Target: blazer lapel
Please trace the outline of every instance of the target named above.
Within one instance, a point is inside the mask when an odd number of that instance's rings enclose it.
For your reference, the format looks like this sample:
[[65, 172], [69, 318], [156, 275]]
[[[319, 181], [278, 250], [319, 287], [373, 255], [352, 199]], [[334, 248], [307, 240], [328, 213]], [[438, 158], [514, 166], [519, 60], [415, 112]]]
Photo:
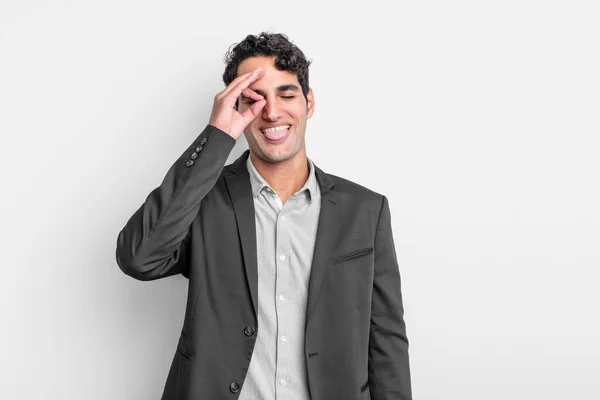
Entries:
[[[257, 238], [256, 239], [255, 211], [249, 174], [245, 164], [249, 154], [249, 150], [247, 150], [227, 168], [233, 174], [224, 178], [231, 198], [235, 214], [240, 238], [247, 281], [255, 313], [257, 315], [258, 305]], [[338, 192], [331, 190], [334, 186], [334, 181], [313, 162], [316, 176], [321, 192], [321, 207], [319, 215], [315, 245], [309, 278], [305, 324], [307, 323], [316, 305], [323, 276], [331, 249], [332, 239], [337, 233], [339, 207], [337, 206], [340, 199]]]
[[238, 230], [240, 238], [247, 281], [250, 292], [255, 314], [257, 317], [258, 307], [258, 283], [257, 260], [257, 245], [255, 219], [255, 212], [251, 185], [248, 171], [246, 167], [246, 162], [250, 150], [246, 150], [243, 154], [228, 167], [228, 170], [234, 173], [234, 175], [226, 176], [225, 180], [232, 202], [236, 218]]
[[334, 183], [332, 179], [319, 168], [314, 163], [316, 176], [321, 192], [321, 207], [319, 215], [316, 239], [309, 279], [305, 325], [308, 324], [309, 319], [316, 305], [323, 276], [331, 249], [332, 239], [337, 234], [336, 227], [340, 225], [338, 224], [339, 200], [339, 193], [332, 190]]

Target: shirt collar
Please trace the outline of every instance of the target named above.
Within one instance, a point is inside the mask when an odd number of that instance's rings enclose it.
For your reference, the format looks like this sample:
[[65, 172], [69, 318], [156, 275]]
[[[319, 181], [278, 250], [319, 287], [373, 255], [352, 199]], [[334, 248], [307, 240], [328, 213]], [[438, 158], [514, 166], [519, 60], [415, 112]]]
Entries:
[[[250, 154], [249, 154], [246, 161], [246, 165], [249, 173], [252, 190], [253, 198], [256, 198], [265, 187], [269, 189], [275, 193], [275, 192], [259, 173], [251, 160]], [[307, 159], [309, 166], [309, 175], [304, 185], [297, 193], [301, 193], [305, 191], [308, 193], [308, 201], [311, 202], [313, 197], [316, 195], [317, 187], [316, 188], [317, 183], [314, 164], [311, 159], [307, 157]]]

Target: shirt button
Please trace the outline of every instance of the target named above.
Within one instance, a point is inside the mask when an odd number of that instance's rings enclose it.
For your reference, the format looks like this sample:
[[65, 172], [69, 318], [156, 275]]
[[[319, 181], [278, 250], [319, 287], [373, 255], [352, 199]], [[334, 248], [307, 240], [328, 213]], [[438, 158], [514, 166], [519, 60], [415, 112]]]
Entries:
[[286, 385], [286, 383], [287, 383], [285, 379], [281, 379], [280, 381], [281, 385]]
[[281, 220], [285, 220], [287, 218], [285, 216], [281, 216]]
[[287, 340], [286, 336], [282, 336], [281, 339], [283, 342], [286, 342]]
[[279, 296], [279, 300], [283, 302], [285, 300], [285, 296], [281, 295]]
[[280, 260], [285, 260], [285, 256], [284, 255], [280, 255], [279, 259], [280, 257]]

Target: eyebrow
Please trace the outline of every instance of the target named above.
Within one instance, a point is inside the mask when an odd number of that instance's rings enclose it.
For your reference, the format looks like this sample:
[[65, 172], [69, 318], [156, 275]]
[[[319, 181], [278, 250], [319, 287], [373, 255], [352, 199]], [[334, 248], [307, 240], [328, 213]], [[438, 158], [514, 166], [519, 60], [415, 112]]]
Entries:
[[[292, 91], [300, 91], [299, 87], [297, 85], [293, 84], [284, 84], [286, 85], [281, 85], [276, 88], [277, 92]], [[257, 93], [263, 96], [265, 96], [265, 92], [259, 89], [250, 89]]]

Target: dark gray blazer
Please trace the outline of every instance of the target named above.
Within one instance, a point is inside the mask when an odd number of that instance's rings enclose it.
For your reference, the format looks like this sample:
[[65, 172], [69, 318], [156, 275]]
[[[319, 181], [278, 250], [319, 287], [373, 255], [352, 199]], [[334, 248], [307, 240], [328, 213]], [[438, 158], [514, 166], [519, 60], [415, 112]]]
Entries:
[[[117, 236], [116, 261], [124, 273], [140, 280], [153, 280], [180, 273], [189, 279], [188, 299], [183, 326], [162, 396], [162, 400], [237, 399], [250, 363], [257, 332], [257, 252], [254, 208], [249, 177], [245, 162], [250, 153], [247, 149], [232, 165], [224, 165], [237, 140], [209, 124], [169, 170], [160, 186], [153, 190]], [[312, 400], [407, 400], [412, 398], [409, 367], [408, 344], [403, 317], [400, 276], [393, 239], [389, 206], [386, 197], [345, 179], [325, 173], [314, 165], [322, 198], [314, 255], [310, 274], [305, 329], [305, 351], [308, 383]]]

